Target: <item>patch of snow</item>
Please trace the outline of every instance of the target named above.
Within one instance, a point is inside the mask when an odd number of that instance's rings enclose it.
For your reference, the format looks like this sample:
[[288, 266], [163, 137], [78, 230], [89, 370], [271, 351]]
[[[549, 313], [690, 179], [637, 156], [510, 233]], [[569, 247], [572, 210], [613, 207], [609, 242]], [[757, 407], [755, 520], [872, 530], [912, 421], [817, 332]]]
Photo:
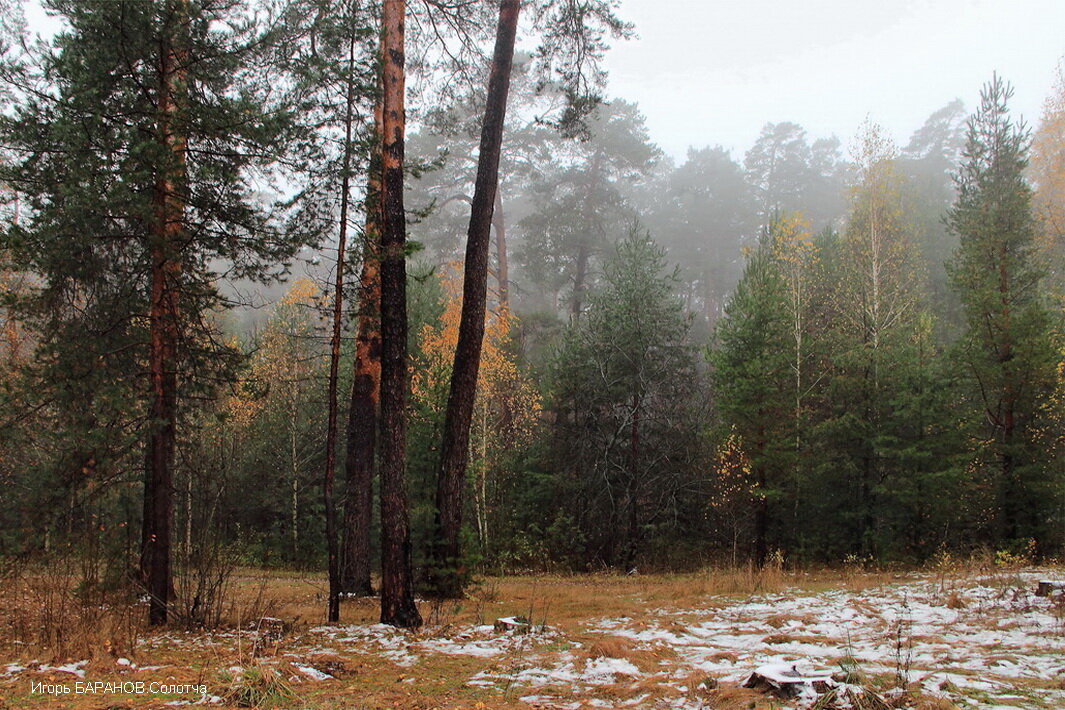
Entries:
[[[1051, 602], [1025, 591], [1032, 581], [1023, 573], [1008, 581], [959, 580], [949, 590], [929, 577], [856, 591], [840, 590], [811, 594], [796, 590], [757, 596], [739, 602], [723, 597], [711, 597], [707, 609], [659, 611], [639, 626], [627, 618], [604, 619], [590, 624], [590, 631], [626, 637], [638, 642], [666, 644], [676, 652], [683, 667], [711, 673], [724, 682], [743, 682], [757, 666], [804, 661], [832, 668], [848, 657], [855, 660], [866, 674], [894, 674], [900, 637], [912, 676], [928, 679], [921, 684], [929, 691], [940, 693], [938, 686], [948, 679], [958, 689], [988, 693], [991, 700], [1007, 698], [1015, 681], [1053, 678], [1065, 675], [1065, 629]], [[1025, 691], [1056, 707], [1065, 707], [1065, 693], [1056, 689], [1031, 689], [1026, 682]], [[947, 607], [948, 593], [962, 602], [958, 609]]]
[[614, 682], [615, 676], [620, 675], [635, 677], [640, 675], [639, 669], [629, 661], [624, 659], [602, 657], [588, 661], [582, 675], [582, 680], [589, 682]]
[[831, 674], [823, 671], [818, 671], [809, 664], [796, 662], [788, 663], [763, 665], [755, 669], [754, 674], [780, 685], [799, 683], [827, 682], [831, 680]]
[[55, 666], [43, 665], [39, 667], [40, 672], [61, 672], [73, 674], [80, 678], [86, 678], [86, 673], [83, 668], [88, 662], [86, 659], [75, 663], [66, 664], [61, 666]]
[[293, 667], [302, 674], [315, 681], [322, 681], [332, 679], [333, 676], [317, 669], [312, 666], [309, 666], [296, 663], [292, 663]]

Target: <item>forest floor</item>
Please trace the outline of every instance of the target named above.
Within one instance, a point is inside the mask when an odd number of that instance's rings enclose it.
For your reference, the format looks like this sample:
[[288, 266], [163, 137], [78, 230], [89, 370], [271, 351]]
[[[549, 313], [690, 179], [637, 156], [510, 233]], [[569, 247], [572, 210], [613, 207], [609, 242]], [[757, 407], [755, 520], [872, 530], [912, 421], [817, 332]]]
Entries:
[[[227, 627], [211, 632], [147, 631], [118, 610], [87, 619], [67, 611], [17, 608], [33, 601], [33, 575], [23, 575], [22, 590], [0, 589], [7, 617], [0, 629], [0, 709], [47, 708], [170, 708], [179, 706], [376, 709], [391, 708], [865, 708], [1065, 708], [1065, 601], [1033, 596], [1039, 578], [1063, 578], [1063, 570], [1005, 570], [989, 568], [921, 573], [865, 573], [857, 570], [809, 573], [714, 572], [686, 575], [596, 575], [487, 578], [463, 602], [421, 603], [426, 625], [415, 634], [376, 624], [376, 599], [344, 600], [341, 625], [322, 625], [325, 581], [321, 576], [243, 571], [235, 577]], [[836, 674], [835, 689], [827, 696], [808, 689], [796, 698], [741, 686], [760, 665], [794, 662]], [[502, 617], [522, 617], [532, 622], [530, 632], [496, 631], [493, 622]], [[36, 594], [54, 594], [54, 581]], [[93, 625], [76, 634], [78, 623]]]

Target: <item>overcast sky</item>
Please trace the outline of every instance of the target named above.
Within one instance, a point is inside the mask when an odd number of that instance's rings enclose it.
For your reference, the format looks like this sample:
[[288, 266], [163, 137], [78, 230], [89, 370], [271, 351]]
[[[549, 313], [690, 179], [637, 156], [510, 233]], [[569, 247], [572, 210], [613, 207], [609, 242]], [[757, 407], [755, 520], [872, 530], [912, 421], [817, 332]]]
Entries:
[[766, 122], [795, 121], [814, 138], [837, 134], [847, 147], [866, 115], [883, 126], [902, 144], [930, 113], [958, 97], [972, 110], [982, 85], [996, 70], [1017, 89], [1011, 106], [1031, 123], [1037, 123], [1065, 49], [1065, 0], [622, 0], [620, 14], [635, 24], [638, 39], [616, 43], [607, 60], [610, 95], [636, 101], [645, 115], [652, 138], [670, 154], [681, 160], [690, 146], [723, 145], [740, 158]]
[[[1065, 0], [621, 0], [620, 16], [635, 24], [637, 39], [616, 42], [607, 57], [609, 95], [637, 102], [646, 117], [652, 139], [681, 162], [689, 147], [723, 145], [740, 159], [766, 122], [795, 121], [814, 138], [836, 135], [848, 146], [866, 115], [883, 126], [902, 145], [931, 112], [960, 97], [971, 112], [982, 85], [996, 70], [1015, 86], [1014, 111], [1036, 125], [1065, 51]], [[29, 1], [27, 11], [33, 29], [49, 31], [55, 24], [44, 19], [36, 0]]]

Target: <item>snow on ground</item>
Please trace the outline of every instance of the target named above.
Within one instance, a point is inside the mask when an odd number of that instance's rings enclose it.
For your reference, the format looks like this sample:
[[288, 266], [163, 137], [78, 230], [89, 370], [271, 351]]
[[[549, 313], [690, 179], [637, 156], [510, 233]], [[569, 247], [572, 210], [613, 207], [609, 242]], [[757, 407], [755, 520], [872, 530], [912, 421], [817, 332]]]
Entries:
[[683, 665], [702, 670], [725, 682], [743, 683], [755, 665], [804, 660], [834, 671], [851, 664], [861, 673], [874, 676], [900, 674], [929, 693], [945, 696], [960, 704], [986, 707], [991, 701], [1031, 708], [1033, 701], [1049, 707], [1065, 707], [1065, 604], [1032, 595], [1037, 573], [987, 580], [965, 580], [945, 584], [931, 579], [852, 592], [844, 590], [808, 594], [798, 591], [750, 598], [746, 601], [710, 606], [702, 610], [661, 611], [651, 623], [637, 623], [627, 619], [605, 619], [590, 628], [645, 643], [665, 643], [679, 654]]
[[[547, 629], [528, 634], [498, 631], [485, 625], [436, 628], [414, 633], [384, 625], [316, 627], [305, 636], [302, 656], [356, 651], [387, 659], [418, 676], [417, 665], [430, 658], [466, 656], [482, 665], [465, 680], [468, 685], [492, 690], [536, 708], [639, 707], [703, 708], [707, 692], [700, 683], [740, 685], [759, 667], [801, 662], [813, 672], [832, 673], [847, 669], [849, 682], [879, 681], [881, 691], [903, 677], [914, 690], [948, 699], [963, 707], [1065, 708], [1065, 600], [1033, 596], [1039, 572], [955, 579], [923, 577], [856, 591], [838, 589], [816, 593], [796, 589], [738, 599], [734, 597], [707, 597], [698, 608], [644, 610], [637, 618], [595, 618], [569, 634]], [[293, 662], [295, 669], [310, 680], [329, 680], [332, 676], [322, 670]], [[809, 708], [817, 699], [806, 694], [782, 707]], [[596, 643], [609, 638], [615, 647], [596, 650]], [[860, 692], [859, 686], [845, 685], [838, 692]]]
[[703, 707], [687, 685], [696, 672], [724, 683], [742, 684], [758, 666], [803, 661], [830, 672], [848, 669], [862, 679], [902, 677], [925, 693], [947, 698], [963, 707], [1065, 707], [1065, 602], [1033, 596], [1037, 573], [948, 581], [929, 578], [856, 591], [836, 590], [814, 594], [795, 590], [737, 600], [720, 597], [708, 598], [703, 609], [657, 610], [650, 617], [601, 619], [587, 624], [588, 633], [631, 639], [636, 650], [670, 649], [677, 658], [643, 670], [624, 658], [582, 658], [571, 651], [539, 653], [532, 647], [517, 668], [480, 671], [468, 683], [508, 690], [514, 686], [535, 691], [523, 697], [532, 707], [569, 708], [577, 696], [587, 704], [600, 686], [626, 687], [633, 693], [649, 684], [677, 691], [657, 702], [675, 708]]
[[[557, 632], [547, 629], [535, 635], [511, 633], [497, 633], [492, 625], [479, 625], [452, 630], [446, 635], [416, 634], [383, 624], [365, 626], [322, 626], [310, 630], [310, 634], [320, 636], [331, 645], [370, 647], [377, 654], [403, 667], [412, 667], [425, 655], [438, 654], [490, 658], [521, 651], [525, 648], [555, 636]], [[317, 652], [332, 652], [333, 647], [320, 647]]]
[[83, 679], [87, 676], [84, 668], [88, 663], [87, 659], [74, 663], [70, 663], [58, 666], [41, 665], [38, 670], [42, 673], [46, 673], [59, 672], [72, 674]]
[[297, 671], [306, 676], [312, 680], [319, 681], [327, 680], [333, 678], [333, 676], [317, 669], [312, 666], [305, 665], [293, 662], [292, 665]]
[[[344, 664], [317, 657], [353, 653], [369, 654], [410, 670], [401, 681], [416, 682], [422, 662], [463, 658], [465, 684], [533, 708], [626, 707], [694, 709], [706, 707], [711, 688], [741, 685], [755, 671], [801, 664], [803, 676], [847, 670], [850, 683], [874, 683], [883, 691], [901, 675], [912, 689], [948, 699], [962, 707], [1065, 708], [1065, 597], [1035, 597], [1033, 592], [1042, 574], [1036, 571], [951, 579], [927, 576], [855, 591], [840, 589], [818, 592], [795, 589], [747, 597], [708, 596], [693, 608], [638, 608], [633, 617], [595, 618], [565, 632], [555, 629], [534, 629], [532, 633], [500, 631], [489, 625], [434, 627], [415, 633], [384, 625], [321, 626], [293, 639], [283, 655], [258, 660], [281, 670], [292, 681], [329, 684], [345, 676]], [[151, 638], [148, 647], [182, 641], [199, 646], [233, 645], [250, 651], [260, 635], [254, 631], [211, 635], [173, 634]], [[85, 678], [86, 661], [54, 666], [37, 661], [0, 665], [0, 679], [29, 674], [62, 673]], [[137, 666], [127, 658], [113, 662], [125, 672], [145, 673], [164, 666]], [[807, 693], [779, 707], [810, 708], [816, 699]], [[839, 694], [861, 692], [859, 685], [838, 685]], [[229, 674], [240, 676], [245, 668], [234, 665]], [[440, 672], [426, 662], [424, 673]]]

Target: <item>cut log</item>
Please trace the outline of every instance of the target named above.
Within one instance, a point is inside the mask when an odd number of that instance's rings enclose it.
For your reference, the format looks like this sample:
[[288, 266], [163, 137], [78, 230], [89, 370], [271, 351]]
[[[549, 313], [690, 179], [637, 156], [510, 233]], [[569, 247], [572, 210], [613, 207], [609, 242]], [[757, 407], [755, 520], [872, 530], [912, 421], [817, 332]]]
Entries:
[[830, 672], [816, 670], [805, 664], [791, 663], [765, 665], [757, 668], [743, 685], [748, 688], [775, 692], [787, 697], [797, 696], [803, 693], [805, 687], [819, 694], [825, 692], [835, 685]]
[[1045, 597], [1065, 595], [1065, 580], [1042, 580], [1037, 583], [1036, 596]]
[[505, 617], [497, 619], [494, 625], [495, 631], [503, 633], [504, 632], [527, 633], [531, 631], [531, 623], [523, 617]]

